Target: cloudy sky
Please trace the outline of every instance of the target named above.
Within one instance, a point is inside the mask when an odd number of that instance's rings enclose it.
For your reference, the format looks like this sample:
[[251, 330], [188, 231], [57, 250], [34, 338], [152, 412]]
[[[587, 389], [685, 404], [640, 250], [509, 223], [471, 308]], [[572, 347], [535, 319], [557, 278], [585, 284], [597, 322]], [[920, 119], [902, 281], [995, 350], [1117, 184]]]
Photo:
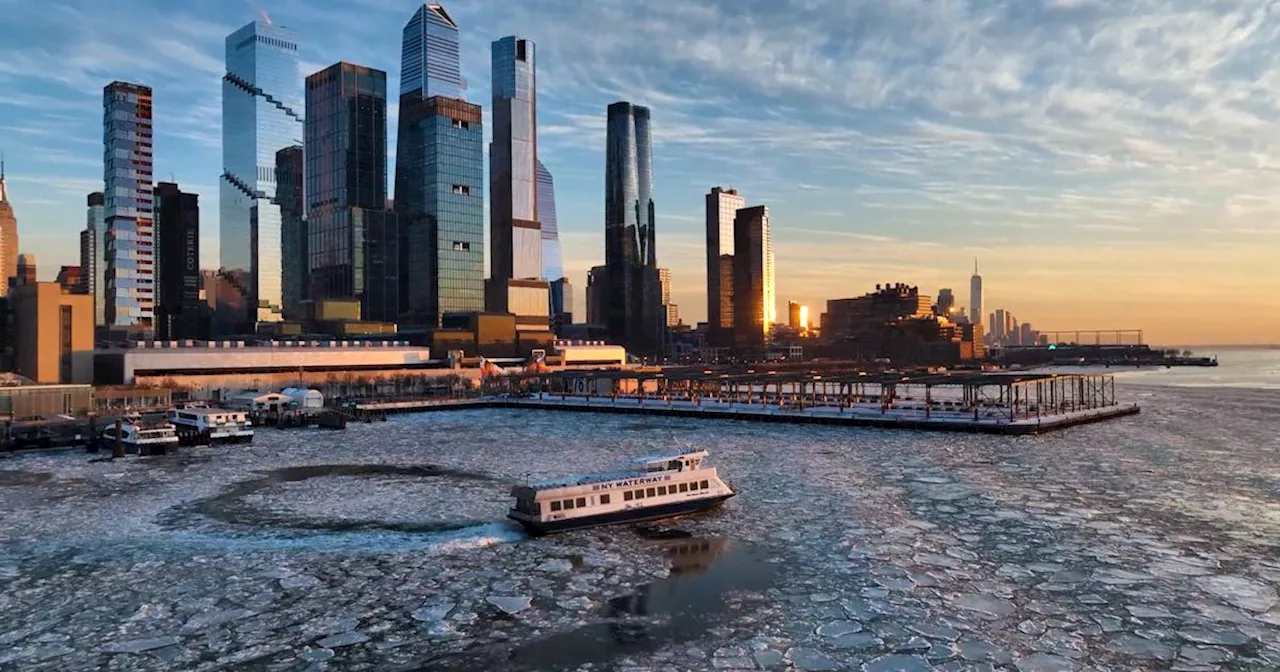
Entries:
[[[858, 295], [883, 282], [910, 282], [929, 294], [951, 286], [964, 306], [975, 256], [986, 280], [988, 310], [1001, 307], [1044, 329], [1144, 328], [1149, 340], [1166, 343], [1276, 342], [1280, 322], [1280, 3], [1273, 0], [532, 0], [453, 0], [444, 6], [461, 25], [468, 98], [489, 107], [488, 43], [515, 32], [538, 43], [540, 154], [555, 176], [566, 267], [581, 299], [586, 270], [603, 259], [604, 107], [621, 98], [653, 108], [659, 263], [673, 269], [676, 299], [686, 322], [704, 319], [701, 213], [703, 193], [712, 185], [734, 186], [773, 212], [779, 301], [800, 300], [820, 312], [825, 299]], [[22, 249], [39, 255], [42, 277], [51, 280], [59, 265], [78, 263], [76, 231], [84, 225], [84, 194], [101, 188], [101, 86], [114, 79], [138, 80], [156, 90], [156, 180], [175, 180], [201, 195], [204, 265], [217, 265], [217, 177], [220, 172], [220, 83], [225, 35], [258, 15], [249, 2], [141, 0], [0, 0], [0, 147], [7, 155], [11, 200], [18, 215]], [[398, 82], [400, 30], [417, 5], [407, 0], [253, 0], [275, 22], [300, 32], [302, 76], [341, 59], [384, 69]]]

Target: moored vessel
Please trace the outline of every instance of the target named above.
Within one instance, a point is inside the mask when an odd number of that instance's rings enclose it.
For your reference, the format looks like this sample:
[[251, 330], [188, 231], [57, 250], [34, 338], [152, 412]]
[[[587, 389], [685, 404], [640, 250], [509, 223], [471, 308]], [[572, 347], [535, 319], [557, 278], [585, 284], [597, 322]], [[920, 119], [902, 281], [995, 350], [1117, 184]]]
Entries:
[[100, 439], [102, 446], [109, 450], [113, 449], [117, 442], [121, 445], [126, 453], [136, 453], [140, 455], [164, 455], [179, 444], [179, 439], [173, 425], [164, 418], [145, 418], [135, 414], [122, 417], [119, 423], [108, 426], [101, 432]]
[[651, 521], [693, 514], [714, 508], [736, 493], [719, 477], [716, 468], [704, 465], [708, 454], [706, 450], [687, 450], [676, 453], [643, 458], [635, 461], [638, 466], [617, 472], [589, 475], [541, 483], [515, 486], [511, 491], [517, 502], [507, 515], [535, 536], [588, 527]]
[[181, 446], [212, 445], [230, 443], [247, 443], [252, 441], [254, 433], [251, 422], [246, 412], [198, 405], [184, 405], [168, 410], [167, 419], [173, 424]]

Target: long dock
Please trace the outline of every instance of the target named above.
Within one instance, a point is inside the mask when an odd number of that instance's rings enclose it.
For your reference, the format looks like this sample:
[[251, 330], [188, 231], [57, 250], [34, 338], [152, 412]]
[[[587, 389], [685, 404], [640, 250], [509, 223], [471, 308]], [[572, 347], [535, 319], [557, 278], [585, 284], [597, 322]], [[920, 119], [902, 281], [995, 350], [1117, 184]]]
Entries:
[[714, 403], [697, 404], [681, 400], [650, 400], [548, 396], [540, 399], [536, 397], [493, 399], [488, 405], [497, 407], [584, 412], [612, 413], [801, 424], [842, 425], [840, 426], [1013, 435], [1031, 435], [1138, 414], [1141, 409], [1136, 405], [1119, 405], [1103, 408], [1068, 411], [1052, 415], [1011, 420], [996, 413], [980, 414], [976, 420], [972, 414], [940, 411], [927, 415], [921, 410], [883, 409], [865, 406], [847, 408], [824, 406], [806, 408]]
[[1137, 404], [1120, 404], [1115, 398], [1114, 377], [1102, 374], [905, 374], [900, 373], [819, 375], [812, 373], [775, 373], [713, 376], [702, 372], [671, 375], [655, 371], [561, 371], [497, 377], [486, 382], [485, 396], [463, 399], [424, 399], [357, 403], [353, 409], [356, 416], [484, 408], [511, 408], [753, 421], [1012, 435], [1036, 434], [1138, 414]]

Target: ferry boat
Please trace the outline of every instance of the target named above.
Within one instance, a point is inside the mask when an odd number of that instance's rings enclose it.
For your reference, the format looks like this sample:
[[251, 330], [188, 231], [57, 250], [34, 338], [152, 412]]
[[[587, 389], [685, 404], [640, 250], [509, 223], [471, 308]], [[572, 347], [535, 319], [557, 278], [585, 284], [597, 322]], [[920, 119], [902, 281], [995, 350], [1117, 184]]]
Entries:
[[166, 416], [175, 428], [180, 444], [185, 446], [202, 445], [212, 445], [228, 443], [247, 443], [252, 441], [254, 434], [247, 412], [210, 407], [198, 404], [189, 404], [170, 409]]
[[706, 450], [688, 450], [673, 454], [643, 458], [635, 461], [637, 466], [624, 471], [584, 476], [543, 483], [515, 486], [511, 494], [517, 501], [507, 514], [534, 536], [595, 526], [641, 522], [682, 516], [712, 509], [736, 494], [718, 475], [714, 467], [703, 466], [708, 454]]
[[[141, 455], [163, 455], [178, 445], [179, 439], [173, 425], [164, 419], [144, 419], [140, 415], [134, 414], [122, 418], [119, 427], [119, 440], [126, 453], [132, 452]], [[117, 426], [113, 424], [103, 430], [100, 437], [102, 446], [108, 450], [113, 450], [117, 440]]]

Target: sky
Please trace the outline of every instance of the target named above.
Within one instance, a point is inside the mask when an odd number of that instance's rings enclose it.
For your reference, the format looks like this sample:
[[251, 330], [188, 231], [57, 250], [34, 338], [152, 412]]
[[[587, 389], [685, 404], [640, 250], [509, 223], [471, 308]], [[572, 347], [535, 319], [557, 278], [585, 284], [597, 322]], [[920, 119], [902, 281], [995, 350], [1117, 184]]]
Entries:
[[[1271, 0], [525, 0], [456, 0], [442, 4], [460, 25], [467, 98], [489, 108], [489, 43], [512, 33], [538, 44], [539, 153], [555, 179], [566, 270], [583, 308], [586, 271], [603, 260], [605, 108], [618, 99], [652, 108], [658, 264], [672, 269], [674, 298], [686, 323], [705, 319], [703, 197], [711, 186], [737, 187], [748, 201], [771, 207], [781, 316], [789, 299], [808, 304], [816, 317], [827, 299], [861, 295], [880, 283], [906, 282], [931, 295], [948, 286], [965, 307], [975, 257], [986, 282], [985, 309], [1003, 308], [1044, 330], [1142, 328], [1149, 343], [1276, 343], [1280, 329], [1280, 89], [1280, 2]], [[77, 264], [86, 193], [102, 188], [101, 87], [116, 78], [148, 84], [155, 90], [155, 176], [200, 194], [203, 265], [217, 267], [217, 182], [221, 169], [221, 83], [225, 35], [260, 15], [250, 2], [142, 0], [0, 0], [0, 139], [23, 250], [37, 255], [42, 279], [52, 279], [61, 264]], [[299, 31], [302, 77], [342, 59], [384, 70], [397, 82], [401, 29], [420, 3], [401, 0], [253, 0], [274, 22]]]

